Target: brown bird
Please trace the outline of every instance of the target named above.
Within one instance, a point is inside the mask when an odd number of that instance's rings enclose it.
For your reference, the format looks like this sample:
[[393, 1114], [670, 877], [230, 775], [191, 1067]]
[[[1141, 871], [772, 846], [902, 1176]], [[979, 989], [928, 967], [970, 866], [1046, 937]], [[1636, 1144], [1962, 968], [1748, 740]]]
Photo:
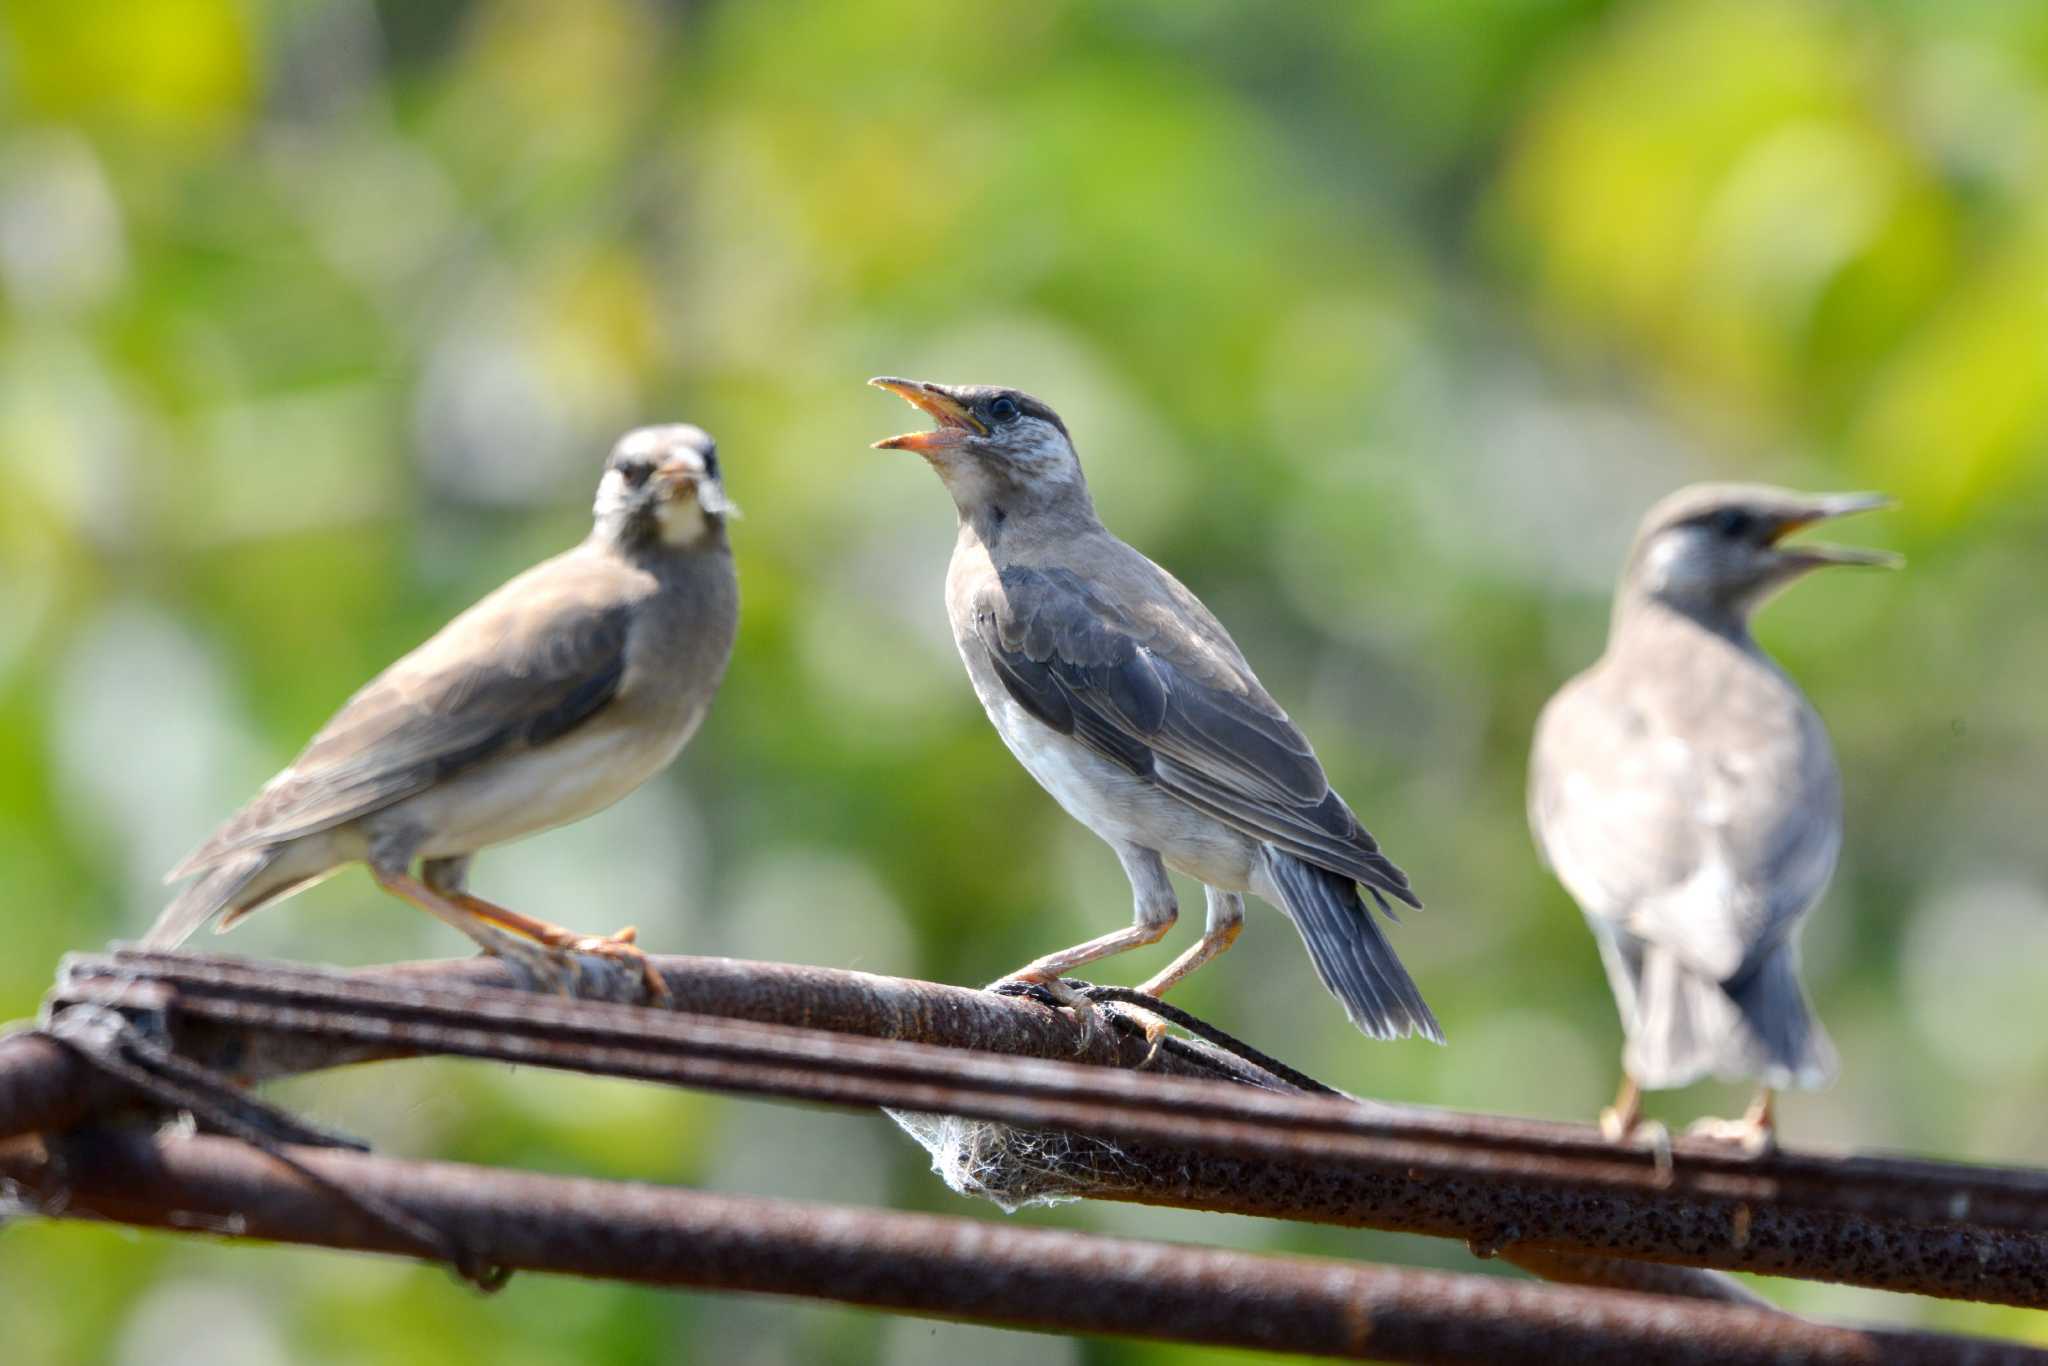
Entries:
[[1611, 1138], [1636, 1131], [1642, 1089], [1679, 1088], [1709, 1075], [1761, 1083], [1755, 1102], [1741, 1122], [1705, 1121], [1695, 1129], [1757, 1147], [1770, 1142], [1774, 1090], [1822, 1085], [1836, 1072], [1836, 1053], [1806, 1001], [1799, 979], [1798, 927], [1830, 881], [1842, 840], [1841, 782], [1826, 731], [1812, 705], [1750, 635], [1749, 618], [1770, 596], [1814, 569], [1829, 565], [1896, 565], [1889, 553], [1783, 540], [1814, 522], [1889, 505], [1877, 495], [1806, 495], [1763, 486], [1703, 485], [1680, 490], [1653, 507], [1641, 526], [1617, 592], [1607, 651], [1552, 699], [1537, 724], [1530, 771], [1529, 815], [1539, 850], [1581, 907], [1600, 947], [1626, 1034], [1621, 1092], [1601, 1120]]
[[[605, 938], [583, 936], [486, 901], [464, 890], [471, 859], [482, 848], [587, 817], [632, 791], [672, 762], [703, 719], [725, 671], [737, 629], [737, 583], [724, 522], [734, 508], [723, 491], [713, 440], [698, 427], [675, 425], [637, 429], [620, 439], [605, 464], [587, 540], [506, 583], [356, 693], [286, 769], [166, 878], [197, 878], [165, 909], [143, 942], [173, 948], [210, 919], [224, 932], [243, 917], [354, 862], [365, 862], [380, 886], [468, 934], [488, 951], [520, 953], [530, 968], [560, 985], [572, 974], [571, 951], [644, 961], [630, 928]], [[650, 989], [661, 995], [660, 979], [647, 969]]]
[[1247, 890], [1283, 909], [1294, 922], [1322, 979], [1363, 1032], [1386, 1039], [1416, 1032], [1441, 1043], [1440, 1028], [1360, 894], [1360, 885], [1391, 918], [1387, 897], [1420, 906], [1408, 882], [1329, 784], [1310, 744], [1261, 685], [1222, 625], [1185, 586], [1101, 525], [1064, 422], [1043, 402], [1015, 390], [883, 378], [871, 381], [931, 415], [939, 427], [876, 443], [923, 455], [952, 494], [960, 522], [946, 587], [946, 606], [973, 688], [1005, 744], [1065, 810], [1112, 845], [1134, 889], [1132, 925], [1036, 960], [1013, 978], [1054, 987], [1065, 972], [1163, 938], [1178, 916], [1169, 867], [1205, 884], [1207, 919], [1203, 938], [1141, 988], [1157, 996], [1229, 946], [1240, 931]]

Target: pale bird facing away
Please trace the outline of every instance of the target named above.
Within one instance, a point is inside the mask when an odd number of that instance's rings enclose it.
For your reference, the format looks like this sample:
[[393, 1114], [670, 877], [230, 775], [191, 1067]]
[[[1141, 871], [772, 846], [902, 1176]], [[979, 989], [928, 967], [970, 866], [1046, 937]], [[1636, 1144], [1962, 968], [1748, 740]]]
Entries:
[[1644, 519], [1620, 580], [1605, 654], [1552, 698], [1538, 722], [1530, 770], [1529, 818], [1540, 852], [1587, 916], [1614, 991], [1626, 1040], [1622, 1091], [1601, 1121], [1611, 1137], [1636, 1130], [1642, 1089], [1679, 1088], [1708, 1076], [1758, 1082], [1759, 1094], [1742, 1122], [1706, 1121], [1699, 1129], [1759, 1147], [1770, 1142], [1774, 1090], [1823, 1085], [1836, 1071], [1836, 1054], [1808, 1004], [1799, 977], [1798, 928], [1832, 876], [1842, 839], [1841, 783], [1828, 737], [1816, 710], [1750, 634], [1750, 616], [1772, 595], [1813, 569], [1829, 565], [1896, 565], [1890, 553], [1784, 540], [1814, 522], [1889, 505], [1876, 495], [1806, 495], [1763, 486], [1701, 484], [1664, 498]]
[[1141, 988], [1156, 996], [1230, 945], [1240, 930], [1247, 890], [1283, 909], [1296, 924], [1321, 978], [1360, 1029], [1382, 1039], [1417, 1033], [1441, 1042], [1440, 1028], [1360, 893], [1360, 886], [1391, 919], [1388, 897], [1419, 907], [1408, 882], [1330, 785], [1309, 743], [1260, 684], [1221, 623], [1180, 583], [1100, 523], [1065, 425], [1046, 404], [1015, 390], [876, 379], [936, 420], [937, 428], [876, 443], [924, 456], [953, 496], [958, 514], [957, 542], [946, 581], [946, 607], [972, 686], [1004, 743], [1066, 811], [1112, 845], [1134, 889], [1132, 925], [1034, 961], [1013, 977], [1058, 989], [1063, 973], [1163, 938], [1179, 914], [1169, 868], [1205, 884], [1207, 920], [1203, 937]]
[[[483, 848], [585, 818], [629, 793], [669, 764], [701, 723], [724, 674], [736, 632], [739, 594], [724, 522], [733, 509], [722, 488], [713, 439], [692, 425], [639, 428], [620, 439], [604, 464], [590, 536], [581, 544], [509, 581], [356, 693], [285, 770], [167, 877], [196, 879], [163, 911], [144, 943], [171, 948], [212, 919], [219, 929], [354, 862], [367, 863], [378, 885], [467, 933], [488, 951], [515, 952], [550, 981], [568, 981], [570, 950], [645, 962], [628, 929], [603, 939], [582, 936], [475, 897], [464, 888], [472, 856]], [[649, 990], [662, 995], [659, 978], [647, 969]]]

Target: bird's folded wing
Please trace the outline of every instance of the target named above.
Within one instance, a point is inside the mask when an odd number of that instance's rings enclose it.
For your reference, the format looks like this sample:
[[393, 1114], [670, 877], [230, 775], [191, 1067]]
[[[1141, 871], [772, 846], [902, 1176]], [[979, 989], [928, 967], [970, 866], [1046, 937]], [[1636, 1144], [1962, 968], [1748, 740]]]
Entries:
[[1824, 824], [1790, 820], [1770, 775], [1744, 773], [1672, 735], [1655, 720], [1613, 697], [1567, 692], [1554, 701], [1540, 722], [1529, 797], [1531, 823], [1540, 851], [1585, 912], [1673, 953], [1693, 971], [1718, 982], [1730, 980], [1774, 941], [1823, 886], [1833, 862]]
[[1202, 811], [1260, 840], [1417, 905], [1405, 877], [1384, 855], [1329, 783], [1306, 739], [1257, 682], [1213, 619], [1185, 620], [1186, 604], [1167, 600], [1177, 612], [1125, 610], [1112, 596], [1064, 570], [1011, 567], [987, 583], [974, 600], [975, 630], [1007, 692], [1038, 719]]
[[1700, 832], [1698, 865], [1687, 880], [1664, 895], [1648, 899], [1630, 915], [1630, 928], [1645, 938], [1666, 945], [1696, 970], [1731, 985], [1759, 968], [1826, 888], [1839, 853], [1840, 833], [1831, 758], [1818, 775], [1770, 764], [1721, 763], [1713, 765], [1704, 786], [1706, 810], [1713, 815]]
[[1529, 796], [1531, 826], [1542, 856], [1589, 915], [1621, 924], [1633, 909], [1686, 883], [1700, 864], [1700, 840], [1692, 756], [1677, 742], [1659, 739], [1645, 722], [1616, 700], [1594, 695], [1579, 681], [1555, 698], [1539, 720]]
[[285, 770], [171, 875], [175, 881], [235, 850], [297, 838], [371, 814], [490, 757], [547, 743], [590, 720], [616, 697], [624, 674], [631, 605], [636, 588], [630, 568], [585, 558], [566, 557], [538, 566], [486, 598], [356, 693]]

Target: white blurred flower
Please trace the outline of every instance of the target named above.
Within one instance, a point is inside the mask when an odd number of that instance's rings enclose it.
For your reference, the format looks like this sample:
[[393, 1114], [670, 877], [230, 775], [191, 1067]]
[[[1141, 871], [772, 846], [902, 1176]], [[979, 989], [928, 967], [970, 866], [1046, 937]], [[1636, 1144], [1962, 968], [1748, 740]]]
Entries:
[[161, 1284], [146, 1294], [128, 1315], [112, 1358], [120, 1366], [266, 1366], [297, 1359], [276, 1318], [277, 1297], [256, 1287], [183, 1279]]
[[81, 631], [58, 664], [51, 735], [61, 803], [69, 822], [92, 843], [123, 860], [129, 924], [140, 931], [164, 900], [160, 875], [206, 835], [211, 825], [254, 792], [265, 774], [256, 743], [239, 720], [238, 705], [220, 664], [177, 622], [147, 605], [130, 601], [109, 607]]
[[0, 153], [0, 280], [13, 306], [65, 311], [85, 308], [105, 300], [120, 286], [127, 274], [128, 260], [118, 202], [88, 139], [76, 132], [51, 130], [17, 136]]

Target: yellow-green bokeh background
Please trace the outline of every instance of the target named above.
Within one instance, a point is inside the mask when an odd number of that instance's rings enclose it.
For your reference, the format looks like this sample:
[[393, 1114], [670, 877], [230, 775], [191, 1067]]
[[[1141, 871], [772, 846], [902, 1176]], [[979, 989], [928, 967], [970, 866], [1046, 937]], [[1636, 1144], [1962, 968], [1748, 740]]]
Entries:
[[[1811, 988], [1846, 1060], [1838, 1086], [1784, 1106], [1788, 1141], [2036, 1162], [2048, 1159], [2048, 553], [2048, 7], [2001, 3], [1513, 0], [1284, 6], [1156, 0], [462, 3], [13, 0], [0, 11], [0, 930], [0, 1016], [31, 1013], [60, 953], [140, 931], [161, 902], [156, 875], [276, 768], [354, 686], [506, 575], [580, 536], [598, 459], [626, 425], [689, 418], [718, 434], [735, 496], [746, 619], [724, 697], [675, 771], [609, 814], [482, 859], [478, 887], [590, 930], [637, 920], [648, 944], [979, 982], [1128, 914], [1116, 861], [1014, 767], [963, 685], [938, 604], [952, 514], [917, 461], [864, 448], [914, 419], [860, 381], [876, 372], [1019, 384], [1053, 401], [1075, 430], [1106, 520], [1208, 598], [1431, 905], [1395, 935], [1453, 1043], [1373, 1045], [1352, 1034], [1273, 912], [1186, 989], [1186, 1003], [1348, 1089], [1434, 1104], [1585, 1118], [1614, 1083], [1616, 1023], [1590, 940], [1531, 855], [1520, 812], [1525, 742], [1543, 697], [1600, 648], [1608, 584], [1637, 513], [1668, 487], [1703, 476], [1893, 491], [1905, 506], [1849, 533], [1909, 553], [1905, 575], [1824, 575], [1770, 610], [1761, 633], [1830, 719], [1847, 779], [1850, 829], [1841, 873], [1808, 935]], [[431, 1268], [18, 1222], [0, 1232], [0, 1315], [20, 1362], [1170, 1362], [1186, 1352], [989, 1334], [843, 1311], [526, 1278], [486, 1301]], [[391, 1151], [970, 1214], [884, 1122], [475, 1067], [397, 1065], [295, 1085], [292, 1100]], [[350, 874], [259, 918], [223, 947], [346, 963], [456, 952], [461, 942]], [[1458, 1246], [1108, 1206], [1029, 1216], [1113, 1231], [1468, 1268]], [[1775, 1283], [1768, 1293], [1814, 1312], [2048, 1338], [2041, 1316]], [[1658, 1103], [1673, 1121], [1741, 1099], [1706, 1087]]]

